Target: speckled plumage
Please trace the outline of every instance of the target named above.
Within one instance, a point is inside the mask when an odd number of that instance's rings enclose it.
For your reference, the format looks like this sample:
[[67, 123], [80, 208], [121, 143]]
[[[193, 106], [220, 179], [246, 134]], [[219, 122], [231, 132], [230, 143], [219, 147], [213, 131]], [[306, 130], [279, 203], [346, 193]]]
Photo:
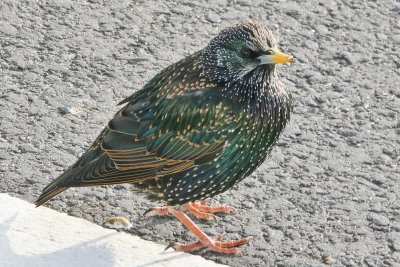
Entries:
[[261, 24], [245, 23], [232, 26], [224, 30], [210, 42], [206, 48], [174, 64], [160, 72], [139, 91], [121, 102], [124, 106], [108, 124], [86, 153], [67, 171], [45, 188], [36, 204], [40, 205], [69, 187], [75, 187], [126, 183], [130, 183], [171, 205], [208, 198], [225, 191], [250, 174], [264, 161], [289, 119], [292, 108], [290, 93], [286, 92], [276, 73], [274, 64], [260, 64], [258, 57], [268, 52], [270, 48], [276, 48], [276, 42], [270, 30]]

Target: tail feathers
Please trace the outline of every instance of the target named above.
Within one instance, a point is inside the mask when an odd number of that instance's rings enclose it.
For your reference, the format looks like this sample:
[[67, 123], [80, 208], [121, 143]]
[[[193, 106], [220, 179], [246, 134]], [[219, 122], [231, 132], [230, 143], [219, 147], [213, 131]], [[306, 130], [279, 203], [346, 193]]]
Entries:
[[67, 187], [69, 186], [66, 187], [64, 183], [71, 175], [72, 172], [73, 174], [74, 169], [70, 169], [53, 181], [43, 189], [42, 193], [36, 201], [35, 203], [37, 207], [43, 204], [55, 196], [69, 188]]
[[67, 189], [69, 188], [65, 187], [51, 186], [53, 187], [47, 188], [45, 189], [35, 203], [37, 208], [38, 207], [40, 206], [55, 196]]

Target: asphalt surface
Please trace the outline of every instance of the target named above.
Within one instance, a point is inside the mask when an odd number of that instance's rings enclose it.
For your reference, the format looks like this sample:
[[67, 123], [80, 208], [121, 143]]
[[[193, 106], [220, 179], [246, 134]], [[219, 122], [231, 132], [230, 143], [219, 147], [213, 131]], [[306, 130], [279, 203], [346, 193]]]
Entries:
[[[223, 27], [239, 21], [254, 20], [264, 22], [272, 28], [278, 37], [281, 50], [293, 55], [297, 60], [295, 65], [278, 67], [282, 79], [294, 96], [296, 104], [292, 120], [269, 158], [254, 174], [226, 193], [216, 198], [212, 203], [225, 203], [238, 208], [238, 214], [221, 216], [218, 222], [211, 223], [199, 221], [200, 226], [210, 235], [222, 234], [225, 239], [238, 238], [243, 235], [253, 235], [254, 239], [242, 255], [220, 255], [208, 250], [194, 252], [209, 259], [234, 266], [323, 266], [329, 255], [337, 266], [400, 266], [400, 123], [399, 119], [400, 105], [400, 3], [395, 1], [263, 1], [259, 0], [215, 1], [111, 1], [65, 1], [49, 2], [39, 1], [1, 1], [0, 6], [0, 191], [33, 202], [39, 195], [42, 188], [76, 160], [85, 150], [117, 110], [116, 104], [136, 90], [164, 67], [202, 48]], [[173, 217], [140, 216], [146, 209], [155, 205], [125, 184], [113, 187], [69, 189], [46, 206], [102, 225], [113, 214], [127, 216], [133, 224], [132, 234], [166, 245], [174, 241], [195, 241], [193, 237]]]

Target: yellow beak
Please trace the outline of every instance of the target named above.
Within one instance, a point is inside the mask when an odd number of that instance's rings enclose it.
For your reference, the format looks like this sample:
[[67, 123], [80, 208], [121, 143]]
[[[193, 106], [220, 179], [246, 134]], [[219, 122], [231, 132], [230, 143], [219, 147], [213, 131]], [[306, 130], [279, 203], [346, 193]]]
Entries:
[[276, 49], [271, 49], [274, 53], [270, 55], [264, 55], [259, 57], [258, 59], [261, 61], [260, 64], [287, 64], [295, 62], [293, 57], [282, 52]]

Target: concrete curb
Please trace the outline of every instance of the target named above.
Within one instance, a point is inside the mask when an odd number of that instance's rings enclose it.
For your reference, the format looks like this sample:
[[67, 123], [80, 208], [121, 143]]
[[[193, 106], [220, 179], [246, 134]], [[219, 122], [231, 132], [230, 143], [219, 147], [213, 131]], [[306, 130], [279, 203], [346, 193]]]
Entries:
[[4, 267], [19, 266], [98, 266], [175, 266], [224, 266], [191, 254], [169, 251], [163, 252], [165, 247], [122, 232], [106, 229], [82, 219], [72, 217], [45, 207], [35, 208], [33, 204], [5, 194], [0, 194], [0, 265]]

